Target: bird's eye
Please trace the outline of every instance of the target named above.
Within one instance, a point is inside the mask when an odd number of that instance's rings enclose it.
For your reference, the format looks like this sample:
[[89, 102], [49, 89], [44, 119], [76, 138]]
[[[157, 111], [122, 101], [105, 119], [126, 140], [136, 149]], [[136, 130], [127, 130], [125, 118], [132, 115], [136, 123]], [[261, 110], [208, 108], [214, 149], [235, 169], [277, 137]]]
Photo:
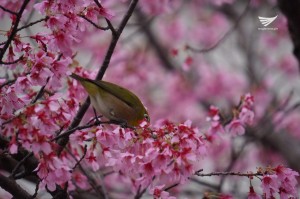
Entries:
[[147, 122], [150, 122], [150, 118], [148, 114], [144, 114], [144, 118], [145, 118]]

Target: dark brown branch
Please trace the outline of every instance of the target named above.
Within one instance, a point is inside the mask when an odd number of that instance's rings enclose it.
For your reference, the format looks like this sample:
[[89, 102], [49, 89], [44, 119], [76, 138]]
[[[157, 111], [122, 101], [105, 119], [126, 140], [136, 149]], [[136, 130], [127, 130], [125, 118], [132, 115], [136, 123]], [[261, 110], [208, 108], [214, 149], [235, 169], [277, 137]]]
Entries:
[[194, 174], [200, 177], [213, 176], [225, 176], [223, 175], [240, 176], [249, 177], [262, 176], [263, 174], [259, 172], [253, 173], [249, 173], [233, 172], [217, 172], [205, 173], [201, 173], [203, 171], [197, 172]]
[[36, 185], [34, 194], [31, 196], [31, 199], [35, 199], [38, 193], [40, 181], [38, 181], [38, 183]]
[[[16, 79], [8, 80], [4, 83], [0, 85], [0, 89], [2, 89], [4, 86], [15, 83], [17, 79], [16, 77]], [[25, 73], [24, 76], [28, 75], [30, 73]], [[3, 124], [3, 123], [2, 122], [2, 124]]]
[[[227, 172], [231, 171], [234, 167], [235, 164], [239, 158], [242, 154], [244, 150], [247, 145], [248, 142], [246, 140], [241, 147], [241, 149], [237, 152], [234, 151], [234, 147], [232, 146], [231, 158], [230, 163], [227, 167], [225, 171]], [[222, 188], [224, 184], [225, 180], [227, 176], [225, 175], [223, 176], [222, 176], [219, 184], [218, 191], [221, 192], [222, 192]]]
[[140, 186], [139, 189], [137, 193], [134, 198], [134, 199], [138, 199], [142, 198], [143, 194], [146, 192], [147, 188], [144, 188], [141, 192], [140, 190]]
[[299, 64], [300, 62], [300, 0], [287, 1], [285, 0], [277, 0], [278, 4], [279, 7], [283, 14], [287, 17], [288, 23], [288, 28], [290, 33], [291, 39], [294, 45], [294, 49], [293, 52], [298, 61]]
[[0, 187], [1, 187], [12, 195], [17, 199], [30, 199], [31, 197], [29, 193], [28, 193], [17, 184], [16, 181], [10, 178], [3, 176], [0, 172]]
[[18, 13], [10, 10], [6, 8], [1, 5], [0, 4], [0, 8], [6, 12], [7, 12], [14, 15], [18, 15]]
[[172, 63], [167, 54], [168, 50], [162, 46], [160, 42], [153, 32], [151, 28], [147, 22], [148, 20], [145, 15], [140, 9], [136, 9], [135, 13], [140, 21], [140, 24], [145, 24], [142, 30], [143, 30], [149, 42], [152, 46], [153, 47], [156, 54], [161, 62], [163, 67], [166, 69], [171, 71], [175, 69], [176, 68], [174, 63]]
[[72, 169], [73, 170], [79, 165], [84, 158], [87, 152], [87, 145], [84, 146], [84, 151], [82, 156], [76, 163]]
[[97, 126], [108, 122], [104, 122], [96, 121], [94, 123], [88, 124], [87, 125], [74, 127], [73, 129], [68, 130], [52, 139], [51, 141], [54, 141], [64, 137], [67, 137], [74, 133], [75, 131], [85, 129], [90, 128], [94, 126]]
[[[108, 199], [108, 196], [106, 196], [104, 191], [103, 188], [104, 187], [98, 187], [96, 182], [95, 181], [92, 176], [91, 177], [87, 171], [85, 171], [85, 170], [82, 166], [80, 162], [77, 165], [77, 166], [82, 173], [86, 176], [89, 183], [93, 189], [99, 196], [100, 199], [105, 198], [103, 199]], [[71, 156], [73, 159], [77, 161], [76, 157], [68, 150], [67, 151]]]
[[[106, 21], [109, 28], [112, 32], [113, 35], [116, 35], [117, 33], [117, 32], [111, 23], [109, 19], [105, 18]], [[94, 1], [99, 8], [103, 8], [103, 7], [98, 0], [94, 0]]]
[[50, 77], [48, 77], [44, 86], [41, 87], [39, 91], [35, 97], [31, 102], [31, 104], [34, 104], [37, 100], [43, 96], [44, 92], [44, 90], [46, 86], [49, 81]]
[[[103, 77], [109, 65], [111, 58], [116, 47], [118, 41], [125, 27], [135, 8], [138, 2], [138, 0], [132, 0], [129, 6], [129, 8], [122, 20], [117, 31], [117, 33], [112, 35], [112, 39], [108, 49], [101, 67], [95, 79], [96, 80], [101, 80]], [[69, 128], [69, 130], [74, 128], [78, 126], [82, 119], [90, 104], [90, 100], [88, 97], [82, 106], [81, 106]], [[58, 154], [59, 154], [69, 141], [69, 136], [66, 136], [61, 139], [58, 140], [58, 144], [62, 147], [58, 150]]]
[[258, 130], [258, 128], [248, 128], [247, 131], [247, 135], [259, 140], [263, 145], [263, 146], [267, 148], [271, 148], [272, 150], [277, 152], [284, 157], [284, 158], [288, 163], [289, 166], [293, 169], [297, 171], [300, 171], [300, 165], [298, 160], [300, 159], [300, 141], [299, 139], [295, 139], [293, 136], [288, 133], [284, 131], [279, 132], [275, 132], [275, 131], [272, 126], [273, 124], [269, 121], [265, 121], [266, 125], [262, 126], [260, 126]]
[[110, 21], [110, 19], [109, 21], [106, 17], [105, 19], [109, 28], [112, 32], [113, 35], [116, 35], [117, 33], [117, 32]]
[[70, 198], [67, 192], [68, 183], [66, 183], [65, 188], [61, 188], [60, 186], [56, 185], [56, 190], [54, 191], [50, 191], [47, 187], [46, 185], [46, 188], [47, 192], [51, 194], [53, 199], [70, 199]]
[[91, 20], [86, 17], [83, 15], [77, 15], [84, 19], [90, 23], [96, 28], [102, 30], [109, 30], [110, 29], [109, 26], [105, 27], [102, 27], [98, 25]]
[[25, 161], [33, 155], [32, 151], [31, 153], [29, 153], [20, 161], [18, 163], [12, 171], [10, 177], [14, 178], [17, 172], [20, 168], [25, 162]]
[[0, 51], [0, 61], [2, 61], [3, 57], [11, 42], [14, 38], [17, 32], [18, 26], [20, 22], [22, 15], [26, 7], [30, 0], [24, 0], [24, 1], [19, 11], [16, 16], [17, 16], [13, 26], [13, 28], [5, 44], [1, 50]]
[[181, 183], [176, 183], [164, 189], [164, 191], [168, 191], [173, 188], [179, 185]]
[[19, 58], [11, 62], [8, 62], [0, 61], [0, 64], [7, 65], [16, 64], [18, 62], [23, 59], [23, 55], [22, 54]]
[[11, 80], [9, 80], [5, 82], [1, 85], [0, 84], [0, 88], [1, 90], [4, 86], [12, 84], [17, 80], [15, 79]]
[[17, 32], [24, 29], [32, 26], [43, 21], [45, 21], [49, 18], [47, 17], [43, 17], [45, 18], [42, 18], [36, 21], [32, 22], [17, 29]]
[[94, 0], [94, 1], [99, 8], [103, 8], [103, 7], [98, 0]]
[[185, 46], [188, 47], [186, 48], [194, 52], [199, 53], [205, 53], [209, 52], [213, 50], [226, 40], [238, 26], [240, 23], [242, 19], [247, 13], [248, 9], [249, 11], [250, 4], [250, 0], [249, 0], [243, 12], [242, 13], [237, 19], [232, 27], [216, 42], [211, 46], [207, 48], [199, 49], [193, 47], [189, 45]]

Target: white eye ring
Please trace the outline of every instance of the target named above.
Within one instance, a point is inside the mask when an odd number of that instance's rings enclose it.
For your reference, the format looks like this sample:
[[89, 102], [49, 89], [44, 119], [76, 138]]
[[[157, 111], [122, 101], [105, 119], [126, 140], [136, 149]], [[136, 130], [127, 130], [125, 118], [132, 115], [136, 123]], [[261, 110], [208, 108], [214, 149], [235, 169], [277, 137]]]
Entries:
[[148, 121], [146, 122], [150, 122], [150, 118], [148, 114], [144, 114], [144, 118]]

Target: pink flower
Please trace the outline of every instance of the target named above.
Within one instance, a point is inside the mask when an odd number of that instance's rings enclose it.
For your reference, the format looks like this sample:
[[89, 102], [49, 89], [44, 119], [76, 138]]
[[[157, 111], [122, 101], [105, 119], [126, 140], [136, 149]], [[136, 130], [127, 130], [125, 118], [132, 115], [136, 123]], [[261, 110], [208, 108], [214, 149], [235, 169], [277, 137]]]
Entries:
[[159, 186], [155, 186], [155, 187], [150, 189], [150, 194], [152, 194], [154, 198], [155, 199], [176, 199], [176, 197], [170, 196], [169, 193], [163, 190], [163, 187], [165, 187], [165, 185], [157, 185]]
[[93, 170], [94, 171], [95, 171], [99, 170], [100, 166], [97, 161], [96, 158], [96, 157], [92, 151], [86, 158], [88, 161], [88, 162], [91, 166]]
[[262, 181], [262, 185], [263, 193], [265, 194], [266, 198], [271, 198], [275, 193], [279, 192], [280, 181], [278, 181], [278, 179], [277, 175], [264, 175]]
[[227, 194], [222, 194], [217, 198], [222, 199], [233, 199], [233, 197], [231, 195]]
[[44, 86], [46, 84], [47, 80], [48, 77], [52, 76], [52, 72], [47, 68], [42, 68], [39, 70], [32, 71], [32, 72], [29, 76], [30, 81], [32, 85], [37, 86]]
[[280, 165], [275, 168], [274, 169], [278, 177], [281, 182], [280, 192], [283, 194], [291, 195], [296, 197], [297, 196], [297, 192], [296, 188], [297, 182], [296, 177], [299, 176], [299, 173], [289, 168], [285, 168], [284, 166]]
[[208, 118], [207, 116], [207, 121], [211, 121], [211, 120], [215, 121], [219, 121], [220, 119], [219, 112], [219, 108], [214, 106], [210, 106], [209, 113], [208, 112], [209, 116]]
[[58, 31], [65, 28], [65, 24], [68, 22], [68, 18], [66, 16], [62, 15], [57, 15], [53, 16], [50, 16], [46, 23], [47, 26], [54, 31]]
[[18, 146], [16, 140], [16, 136], [13, 136], [11, 139], [10, 143], [9, 144], [9, 150], [10, 154], [16, 154], [18, 151]]
[[280, 60], [279, 66], [281, 70], [287, 74], [292, 76], [298, 73], [298, 64], [296, 58], [291, 54], [289, 54], [285, 56]]
[[241, 120], [242, 124], [252, 125], [254, 120], [254, 112], [245, 107], [243, 107], [239, 114], [239, 119]]
[[249, 107], [249, 108], [253, 107], [254, 103], [254, 96], [249, 93], [247, 93], [244, 97], [244, 106]]
[[114, 15], [107, 10], [106, 8], [102, 7], [101, 8], [97, 8], [99, 12], [100, 15], [103, 16], [108, 19], [112, 19]]
[[15, 111], [19, 109], [25, 105], [24, 101], [19, 97], [17, 95], [16, 90], [14, 85], [12, 85], [5, 91], [7, 92], [3, 92], [1, 97], [0, 100], [1, 107], [0, 108], [1, 111], [0, 112], [2, 114], [6, 114], [10, 115], [11, 114]]
[[250, 186], [250, 189], [248, 195], [248, 199], [261, 199], [261, 195], [260, 197], [255, 191], [253, 187], [254, 186]]
[[242, 120], [237, 119], [233, 119], [225, 128], [227, 131], [228, 132], [233, 136], [242, 135], [245, 133], [245, 129], [241, 121]]
[[74, 183], [79, 187], [82, 189], [87, 189], [89, 187], [88, 183], [87, 178], [86, 176], [79, 172], [73, 172], [72, 175], [72, 179], [74, 179]]

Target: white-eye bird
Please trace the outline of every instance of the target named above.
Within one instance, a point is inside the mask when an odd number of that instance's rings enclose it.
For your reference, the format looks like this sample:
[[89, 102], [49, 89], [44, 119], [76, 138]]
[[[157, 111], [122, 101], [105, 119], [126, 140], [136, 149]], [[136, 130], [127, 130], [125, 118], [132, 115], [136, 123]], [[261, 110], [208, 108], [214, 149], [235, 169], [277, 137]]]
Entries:
[[112, 83], [100, 80], [97, 81], [82, 77], [72, 73], [71, 77], [79, 81], [88, 93], [91, 100], [91, 103], [97, 112], [100, 113], [108, 119], [114, 121], [127, 125], [134, 127], [139, 125], [141, 121], [145, 119], [148, 121], [150, 120], [148, 113], [141, 101], [136, 95], [127, 89]]

